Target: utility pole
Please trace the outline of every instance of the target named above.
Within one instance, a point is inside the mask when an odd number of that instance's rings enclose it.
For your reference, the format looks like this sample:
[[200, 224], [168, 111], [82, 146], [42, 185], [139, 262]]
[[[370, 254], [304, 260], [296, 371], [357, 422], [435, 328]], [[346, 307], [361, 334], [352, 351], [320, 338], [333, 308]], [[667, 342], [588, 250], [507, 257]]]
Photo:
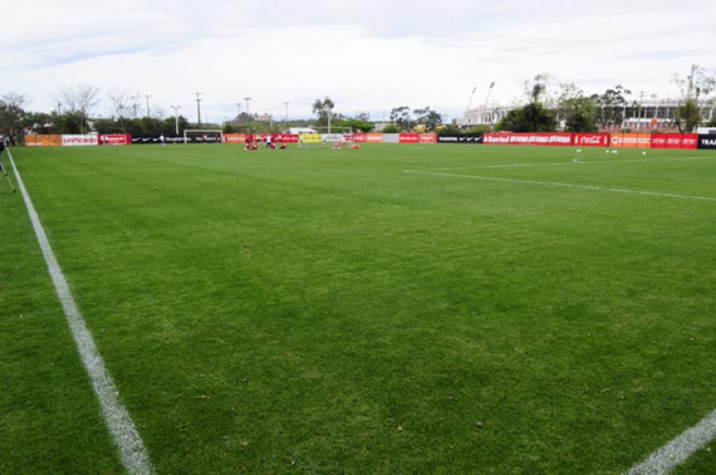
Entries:
[[175, 132], [177, 136], [179, 135], [178, 118], [178, 110], [181, 109], [181, 106], [177, 106], [171, 105], [173, 106], [169, 106], [174, 109], [175, 115]]
[[201, 113], [200, 104], [202, 100], [200, 97], [203, 93], [201, 92], [195, 92], [197, 105], [197, 121], [198, 125], [201, 125]]
[[283, 103], [285, 106], [286, 110], [285, 119], [285, 124], [283, 125], [286, 125], [288, 121], [288, 107], [290, 103], [291, 102], [285, 102]]
[[151, 96], [152, 95], [149, 94], [145, 95], [146, 101], [147, 117], [151, 117], [150, 110], [150, 104], [149, 99]]

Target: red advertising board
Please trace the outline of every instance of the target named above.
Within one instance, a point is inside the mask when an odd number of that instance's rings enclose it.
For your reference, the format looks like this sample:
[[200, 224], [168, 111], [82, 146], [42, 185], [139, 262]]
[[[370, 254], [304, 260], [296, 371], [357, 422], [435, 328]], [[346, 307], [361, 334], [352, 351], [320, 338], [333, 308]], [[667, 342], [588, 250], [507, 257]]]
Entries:
[[132, 143], [131, 134], [107, 134], [100, 136], [100, 145], [129, 145]]
[[368, 142], [368, 134], [364, 133], [354, 133], [353, 136], [353, 141], [357, 143], [363, 143]]
[[573, 134], [569, 133], [488, 133], [484, 135], [483, 143], [487, 145], [492, 144], [527, 145], [558, 146], [571, 146], [573, 143]]
[[421, 133], [419, 139], [421, 144], [422, 143], [437, 143], [437, 135], [432, 133]]
[[367, 136], [367, 142], [372, 143], [383, 143], [383, 134], [381, 133], [368, 133]]
[[698, 134], [651, 134], [651, 148], [666, 149], [696, 149], [698, 146]]
[[420, 143], [420, 134], [416, 133], [403, 133], [399, 134], [399, 143], [408, 143], [413, 144]]
[[683, 134], [682, 145], [682, 149], [697, 149], [699, 140], [698, 134]]
[[608, 147], [610, 143], [610, 133], [575, 133], [573, 139], [573, 145], [583, 147]]

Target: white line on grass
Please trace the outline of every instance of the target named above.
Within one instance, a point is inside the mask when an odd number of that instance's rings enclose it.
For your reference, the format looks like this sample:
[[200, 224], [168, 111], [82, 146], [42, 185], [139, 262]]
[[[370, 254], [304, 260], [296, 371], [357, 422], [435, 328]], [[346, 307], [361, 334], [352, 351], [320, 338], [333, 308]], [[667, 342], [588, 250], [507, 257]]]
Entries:
[[483, 180], [536, 185], [571, 188], [632, 194], [672, 198], [705, 201], [716, 201], [716, 197], [710, 197], [657, 192], [616, 188], [601, 186], [583, 185], [568, 183], [526, 180], [496, 177], [472, 175], [465, 175], [446, 173], [430, 172], [414, 170], [404, 170], [405, 173], [419, 174], [437, 176]]
[[711, 160], [716, 158], [711, 156], [706, 156], [702, 157], [684, 157], [670, 158], [648, 159], [607, 160], [581, 160], [575, 157], [572, 161], [564, 162], [535, 163], [517, 164], [489, 165], [441, 168], [437, 168], [414, 170], [404, 170], [404, 172], [432, 172], [477, 169], [523, 168], [526, 167], [543, 167], [573, 165], [576, 163], [583, 164], [614, 164], [633, 163], [656, 162], [679, 161]]
[[716, 438], [716, 411], [715, 411], [702, 420], [699, 424], [687, 430], [669, 443], [661, 448], [644, 461], [630, 470], [626, 475], [662, 475], [667, 473], [685, 461], [692, 455]]
[[8, 156], [13, 168], [18, 186], [21, 192], [51, 276], [82, 360], [100, 404], [108, 428], [118, 446], [125, 469], [132, 475], [143, 475], [153, 473], [148, 454], [141, 438], [127, 410], [118, 399], [118, 390], [105, 366], [102, 358], [71, 293], [70, 289], [53, 251], [9, 150]]

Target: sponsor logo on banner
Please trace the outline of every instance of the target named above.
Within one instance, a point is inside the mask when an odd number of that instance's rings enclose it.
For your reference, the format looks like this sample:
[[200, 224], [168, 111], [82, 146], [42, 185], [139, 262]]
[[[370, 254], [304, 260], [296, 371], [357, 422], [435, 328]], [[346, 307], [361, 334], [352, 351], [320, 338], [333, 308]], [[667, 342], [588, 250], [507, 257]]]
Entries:
[[224, 134], [224, 142], [227, 143], [245, 143], [246, 141], [246, 134], [240, 133], [228, 133]]
[[574, 133], [574, 141], [573, 145], [577, 146], [590, 147], [608, 147], [610, 142], [610, 134], [606, 133]]
[[383, 134], [381, 133], [368, 133], [367, 136], [367, 142], [372, 143], [383, 143]]
[[105, 135], [100, 135], [100, 143], [103, 145], [126, 145], [131, 144], [131, 135], [127, 134], [109, 134]]
[[697, 149], [698, 147], [698, 134], [684, 134], [683, 136], [682, 147], [684, 149]]
[[420, 143], [435, 143], [437, 142], [436, 138], [436, 134], [430, 133], [424, 133], [420, 134]]
[[617, 148], [649, 148], [651, 144], [651, 134], [644, 134], [616, 133], [618, 134], [612, 134], [611, 146]]
[[409, 143], [413, 144], [421, 142], [420, 141], [420, 134], [414, 133], [402, 133], [400, 134], [399, 135], [399, 143]]
[[100, 143], [97, 135], [62, 135], [62, 146], [96, 146]]
[[484, 143], [489, 144], [531, 145], [560, 146], [570, 146], [573, 142], [573, 137], [571, 133], [489, 133], [484, 135]]
[[25, 146], [62, 146], [62, 139], [61, 135], [25, 135]]
[[368, 142], [368, 135], [365, 133], [354, 133], [353, 136], [353, 141], [357, 143], [363, 143]]
[[710, 134], [702, 134], [698, 136], [698, 149], [709, 149], [713, 150], [716, 149], [716, 135]]
[[492, 133], [484, 134], [483, 143], [486, 144], [509, 144], [510, 142], [509, 140], [510, 134]]
[[438, 143], [448, 143], [471, 144], [483, 144], [483, 134], [479, 133], [475, 133], [471, 134], [465, 133], [467, 134], [460, 134], [438, 135], [437, 140]]

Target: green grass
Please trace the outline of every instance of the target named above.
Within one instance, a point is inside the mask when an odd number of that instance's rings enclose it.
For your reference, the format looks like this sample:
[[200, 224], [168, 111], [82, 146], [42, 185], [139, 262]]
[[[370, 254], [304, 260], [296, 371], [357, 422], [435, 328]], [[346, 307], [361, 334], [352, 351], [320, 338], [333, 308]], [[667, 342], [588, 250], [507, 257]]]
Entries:
[[[716, 202], [586, 189], [411, 173], [404, 170], [456, 168], [439, 173], [584, 185], [716, 198], [716, 153], [703, 151], [621, 151], [619, 155], [545, 147], [375, 145], [357, 151], [301, 150], [245, 152], [236, 146], [200, 146], [13, 149], [13, 154], [55, 252], [125, 404], [138, 427], [157, 473], [338, 474], [593, 474], [622, 473], [716, 409], [716, 297]], [[121, 473], [121, 467], [59, 306], [21, 198], [1, 193], [3, 257], [0, 261], [0, 473]], [[713, 472], [713, 442], [677, 470], [680, 475]], [[507, 164], [545, 165], [508, 168], [479, 168]]]

